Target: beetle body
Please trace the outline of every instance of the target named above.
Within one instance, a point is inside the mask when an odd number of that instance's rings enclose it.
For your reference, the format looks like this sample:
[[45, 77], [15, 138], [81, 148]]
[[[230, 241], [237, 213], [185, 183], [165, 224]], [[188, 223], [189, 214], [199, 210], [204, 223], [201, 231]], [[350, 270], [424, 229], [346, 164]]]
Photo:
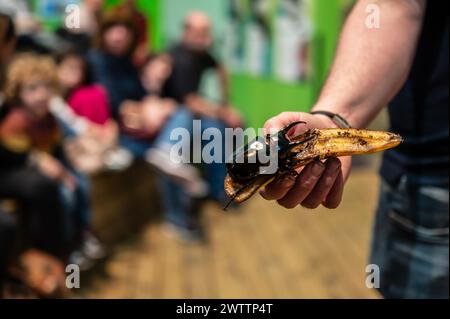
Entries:
[[278, 170], [289, 170], [289, 160], [291, 156], [291, 152], [293, 148], [304, 142], [293, 142], [286, 136], [290, 129], [299, 124], [304, 124], [304, 122], [295, 122], [275, 134], [258, 137], [244, 146], [235, 151], [232, 156], [232, 160], [227, 164], [228, 174], [236, 181], [242, 183], [250, 182], [251, 181], [258, 176], [268, 174], [269, 168], [269, 163], [266, 161], [276, 155], [278, 163]]
[[[348, 128], [340, 129], [310, 129], [299, 135], [289, 138], [288, 133], [292, 128], [305, 122], [294, 122], [282, 130], [274, 134], [258, 138], [236, 151], [227, 165], [228, 173], [224, 182], [225, 191], [230, 198], [230, 202], [242, 203], [270, 182], [290, 173], [296, 176], [298, 169], [316, 160], [324, 160], [332, 157], [349, 156], [375, 153], [395, 147], [402, 142], [401, 136], [390, 132], [362, 130]], [[277, 163], [275, 172], [267, 169], [271, 166], [259, 159], [268, 157], [272, 158], [276, 155]]]

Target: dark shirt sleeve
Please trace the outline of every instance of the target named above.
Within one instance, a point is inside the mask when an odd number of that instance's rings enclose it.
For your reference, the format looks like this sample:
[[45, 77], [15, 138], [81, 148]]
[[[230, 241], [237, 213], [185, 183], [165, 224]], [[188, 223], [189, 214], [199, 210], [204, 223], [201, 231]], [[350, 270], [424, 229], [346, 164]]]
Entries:
[[218, 67], [218, 63], [214, 57], [211, 54], [207, 53], [197, 56], [181, 46], [178, 46], [169, 51], [174, 61], [174, 67], [171, 75], [165, 85], [163, 91], [164, 97], [174, 98], [176, 100], [180, 103], [184, 103], [188, 95], [198, 92], [202, 77], [205, 71], [209, 69]]
[[209, 53], [206, 53], [206, 54], [203, 60], [204, 60], [204, 70], [209, 69], [214, 68], [212, 69], [218, 68], [219, 64], [217, 60]]

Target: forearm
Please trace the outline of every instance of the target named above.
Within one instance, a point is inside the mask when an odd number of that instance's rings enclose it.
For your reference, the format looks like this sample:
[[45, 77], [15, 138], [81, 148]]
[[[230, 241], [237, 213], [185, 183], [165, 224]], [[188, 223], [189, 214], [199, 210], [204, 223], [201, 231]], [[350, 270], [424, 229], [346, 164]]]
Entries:
[[201, 115], [207, 116], [212, 118], [216, 118], [217, 116], [217, 109], [200, 96], [196, 94], [191, 94], [185, 98], [184, 103], [188, 108], [191, 111], [196, 114]]
[[[331, 71], [325, 85], [313, 110], [325, 110], [339, 114], [348, 120], [353, 127], [364, 128], [395, 95], [403, 85], [408, 75], [415, 53], [416, 45], [420, 32], [425, 8], [426, 0], [360, 0], [355, 6], [344, 27]], [[368, 28], [365, 23], [368, 15], [365, 8], [370, 4], [378, 5], [380, 12], [380, 28]]]
[[75, 133], [78, 135], [82, 135], [87, 131], [88, 127], [88, 122], [83, 118], [79, 116], [74, 112], [72, 110], [68, 104], [60, 97], [54, 97], [50, 103], [50, 112], [57, 118], [70, 128]]

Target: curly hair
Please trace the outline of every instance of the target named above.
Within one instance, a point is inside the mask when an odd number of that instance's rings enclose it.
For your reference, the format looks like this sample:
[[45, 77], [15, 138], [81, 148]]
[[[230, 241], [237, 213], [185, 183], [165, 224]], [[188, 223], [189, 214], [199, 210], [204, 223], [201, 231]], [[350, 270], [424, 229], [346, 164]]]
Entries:
[[124, 26], [130, 31], [132, 35], [132, 39], [130, 47], [128, 51], [128, 55], [132, 54], [135, 50], [138, 45], [139, 39], [139, 33], [131, 11], [125, 8], [121, 7], [117, 7], [110, 9], [103, 13], [100, 20], [100, 28], [94, 40], [94, 45], [101, 50], [105, 50], [106, 46], [104, 42], [104, 36], [107, 31], [111, 28], [115, 26]]
[[7, 101], [10, 102], [17, 103], [20, 99], [20, 91], [26, 80], [35, 79], [46, 81], [52, 89], [56, 92], [59, 90], [59, 85], [56, 66], [52, 58], [47, 56], [38, 55], [31, 53], [25, 53], [16, 56], [7, 68], [6, 75], [6, 79], [4, 89], [4, 93]]

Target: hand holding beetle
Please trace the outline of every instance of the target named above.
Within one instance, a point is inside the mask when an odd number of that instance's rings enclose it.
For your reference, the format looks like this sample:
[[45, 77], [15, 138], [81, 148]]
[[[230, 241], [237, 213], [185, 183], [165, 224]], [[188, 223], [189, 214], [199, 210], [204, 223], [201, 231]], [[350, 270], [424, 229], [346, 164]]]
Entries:
[[[276, 200], [282, 206], [289, 209], [294, 208], [299, 205], [312, 209], [316, 208], [322, 204], [326, 207], [332, 209], [337, 208], [341, 201], [345, 182], [350, 172], [351, 166], [351, 157], [342, 157], [329, 159], [324, 162], [318, 161], [307, 165], [300, 170], [298, 176], [286, 175], [284, 179], [277, 180], [266, 186], [260, 193], [262, 197], [268, 200]], [[333, 121], [327, 117], [322, 115], [312, 115], [308, 113], [290, 112], [285, 112], [267, 121], [264, 128], [268, 131], [271, 129], [279, 130], [285, 127], [289, 124], [295, 121], [303, 121], [308, 124], [296, 126], [291, 134], [296, 135], [301, 133], [311, 128], [319, 128], [319, 129], [336, 127]]]

